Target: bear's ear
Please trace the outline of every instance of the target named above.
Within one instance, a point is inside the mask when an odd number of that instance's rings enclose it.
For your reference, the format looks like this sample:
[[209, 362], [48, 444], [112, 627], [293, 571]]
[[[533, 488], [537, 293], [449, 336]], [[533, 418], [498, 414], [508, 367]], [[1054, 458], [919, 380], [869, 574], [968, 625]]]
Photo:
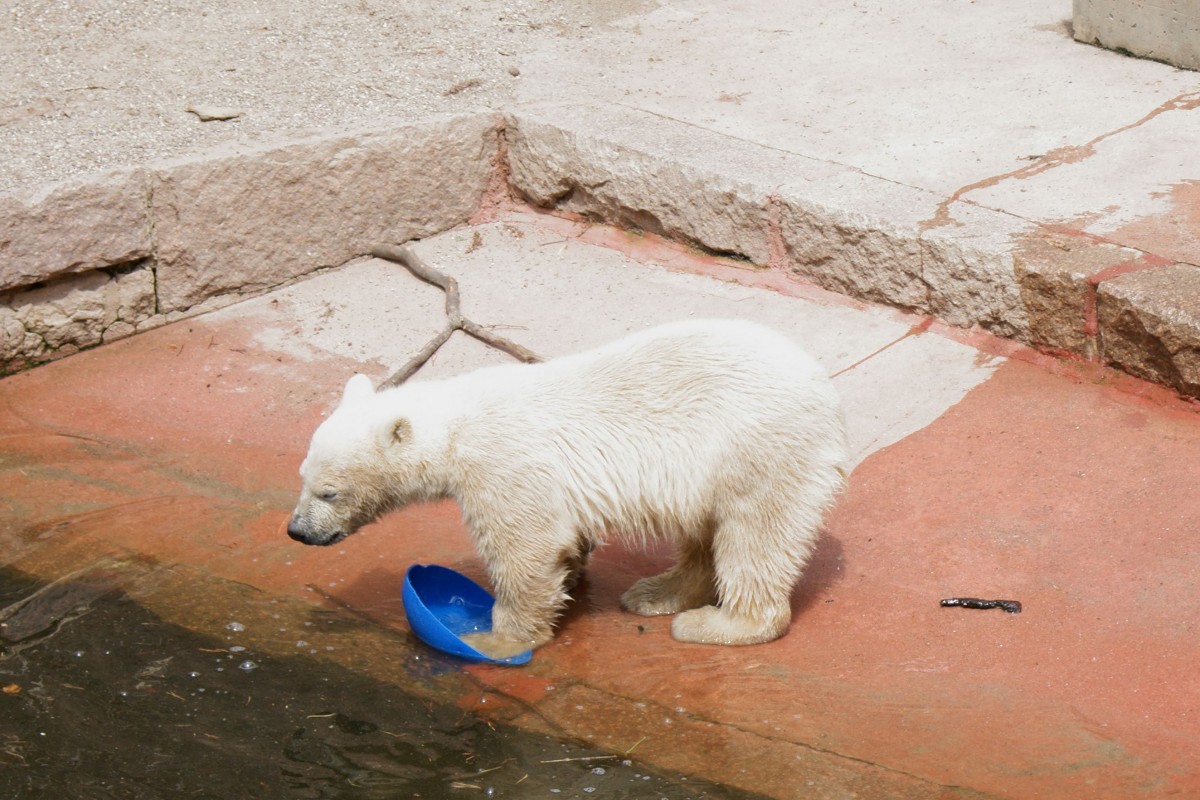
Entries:
[[412, 432], [412, 427], [409, 420], [403, 417], [394, 421], [391, 428], [391, 435], [392, 433], [391, 443], [402, 443], [411, 438]]
[[374, 391], [369, 378], [362, 374], [355, 374], [349, 380], [345, 386], [341, 402], [344, 404], [362, 399], [371, 395]]

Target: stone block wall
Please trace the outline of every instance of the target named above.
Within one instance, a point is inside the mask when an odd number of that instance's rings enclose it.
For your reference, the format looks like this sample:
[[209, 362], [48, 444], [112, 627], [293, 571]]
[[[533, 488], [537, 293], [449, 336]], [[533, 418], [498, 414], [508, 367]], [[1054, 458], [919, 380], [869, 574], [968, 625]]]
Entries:
[[317, 270], [337, 266], [365, 254], [374, 243], [419, 238], [462, 224], [479, 206], [498, 153], [499, 120], [492, 115], [462, 115], [378, 131], [361, 131], [114, 172], [36, 190], [0, 196], [0, 367], [9, 372], [261, 292]]
[[517, 202], [669, 237], [705, 252], [733, 258], [748, 270], [774, 270], [852, 297], [930, 315], [953, 325], [979, 329], [1055, 353], [1101, 362], [1200, 398], [1200, 267], [870, 176], [849, 167], [740, 141], [632, 109], [555, 105], [512, 112], [449, 117], [383, 130], [348, 133], [122, 171], [22, 194], [0, 195], [0, 369], [11, 371], [241, 299], [364, 255], [378, 242], [404, 242], [468, 223], [506, 192]]
[[573, 106], [524, 109], [509, 116], [507, 142], [512, 191], [531, 204], [621, 226], [633, 226], [746, 262], [747, 268], [784, 271], [842, 294], [929, 315], [958, 327], [978, 328], [1048, 352], [1105, 364], [1200, 397], [1200, 268], [1053, 225], [1043, 225], [969, 203], [948, 202], [925, 191], [868, 176], [854, 169], [735, 140], [630, 109]]

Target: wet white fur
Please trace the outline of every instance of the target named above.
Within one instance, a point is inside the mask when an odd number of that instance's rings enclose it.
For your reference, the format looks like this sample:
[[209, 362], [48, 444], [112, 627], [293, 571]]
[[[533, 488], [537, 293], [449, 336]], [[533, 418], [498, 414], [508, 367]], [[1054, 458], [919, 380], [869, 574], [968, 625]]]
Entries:
[[[663, 538], [676, 542], [681, 561], [664, 575], [641, 580], [621, 598], [626, 609], [641, 614], [677, 613], [672, 632], [681, 640], [734, 644], [766, 641], [782, 635], [790, 619], [790, 593], [814, 547], [823, 516], [843, 484], [847, 451], [838, 396], [819, 366], [788, 339], [766, 328], [741, 321], [699, 321], [664, 325], [586, 352], [539, 364], [492, 367], [442, 381], [418, 382], [375, 393], [363, 375], [350, 379], [340, 406], [316, 432], [302, 470], [304, 488], [295, 518], [315, 538], [346, 534], [385, 511], [415, 501], [444, 497], [456, 499], [496, 589], [495, 637], [538, 646], [551, 638], [553, 621], [566, 597], [563, 584], [588, 550], [612, 535], [641, 541]], [[330, 503], [319, 499], [321, 493], [338, 492]]]

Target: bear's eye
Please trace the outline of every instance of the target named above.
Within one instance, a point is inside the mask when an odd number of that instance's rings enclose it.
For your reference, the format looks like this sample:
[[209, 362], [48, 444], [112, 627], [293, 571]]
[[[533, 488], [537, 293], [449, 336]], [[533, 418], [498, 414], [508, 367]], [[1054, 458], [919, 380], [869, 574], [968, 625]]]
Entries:
[[318, 499], [324, 502], [331, 502], [337, 499], [338, 495], [338, 491], [331, 489], [324, 489], [317, 493]]

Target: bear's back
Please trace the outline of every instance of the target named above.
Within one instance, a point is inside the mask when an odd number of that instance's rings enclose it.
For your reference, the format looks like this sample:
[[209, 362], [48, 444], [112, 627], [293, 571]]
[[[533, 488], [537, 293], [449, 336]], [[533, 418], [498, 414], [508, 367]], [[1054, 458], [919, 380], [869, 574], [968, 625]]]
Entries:
[[785, 479], [808, 463], [827, 465], [845, 460], [845, 446], [837, 395], [817, 363], [782, 335], [753, 323], [729, 321], [691, 321], [665, 325], [632, 335], [595, 349], [541, 364], [486, 371], [458, 391], [477, 391], [474, 411], [463, 418], [456, 437], [461, 454], [476, 470], [506, 484], [506, 491], [520, 492], [578, 509], [591, 509], [595, 524], [629, 523], [633, 507], [648, 515], [639, 527], [662, 514], [697, 513], [714, 486], [734, 474], [770, 471]]

